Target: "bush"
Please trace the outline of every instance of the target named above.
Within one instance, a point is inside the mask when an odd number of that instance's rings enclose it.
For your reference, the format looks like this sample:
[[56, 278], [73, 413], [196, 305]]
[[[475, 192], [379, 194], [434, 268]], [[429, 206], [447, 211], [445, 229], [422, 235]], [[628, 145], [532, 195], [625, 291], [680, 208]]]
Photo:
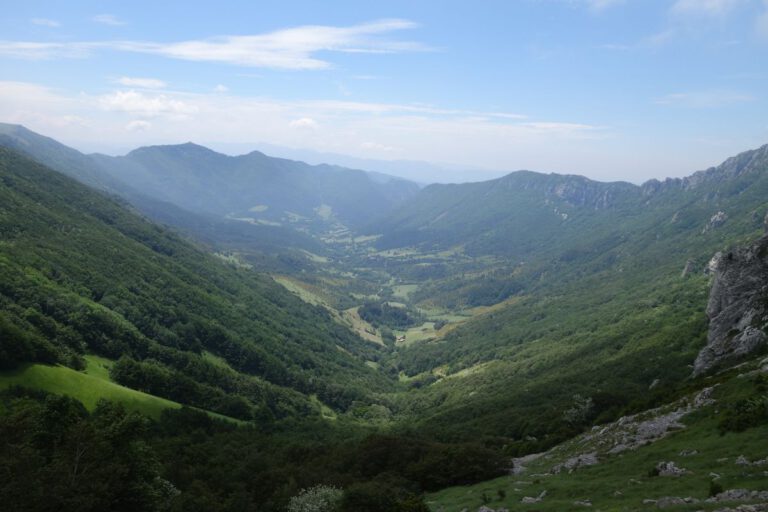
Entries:
[[337, 510], [343, 494], [342, 490], [331, 486], [321, 485], [317, 485], [313, 487], [301, 490], [299, 494], [291, 498], [286, 508], [287, 512], [331, 512]]

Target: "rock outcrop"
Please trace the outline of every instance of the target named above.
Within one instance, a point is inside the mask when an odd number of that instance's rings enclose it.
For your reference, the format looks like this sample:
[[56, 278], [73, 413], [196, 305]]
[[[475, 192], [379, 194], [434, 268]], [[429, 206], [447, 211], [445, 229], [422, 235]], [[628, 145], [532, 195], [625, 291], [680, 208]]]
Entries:
[[694, 375], [698, 375], [714, 367], [750, 353], [764, 345], [768, 339], [765, 332], [768, 325], [768, 234], [752, 245], [726, 253], [710, 262], [714, 267], [714, 277], [707, 309], [707, 315], [710, 321], [707, 345], [701, 350], [694, 364]]

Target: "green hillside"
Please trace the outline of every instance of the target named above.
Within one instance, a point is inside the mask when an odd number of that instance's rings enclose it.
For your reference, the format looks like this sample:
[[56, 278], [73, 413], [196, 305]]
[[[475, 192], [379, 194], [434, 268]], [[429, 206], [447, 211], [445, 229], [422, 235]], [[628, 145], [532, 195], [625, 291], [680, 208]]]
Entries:
[[[587, 498], [606, 510], [672, 493], [705, 498], [711, 481], [701, 470], [709, 464], [728, 471], [718, 459], [737, 456], [764, 434], [763, 383], [751, 373], [741, 380], [736, 373], [692, 378], [692, 363], [708, 338], [706, 308], [711, 277], [704, 272], [713, 254], [756, 239], [763, 231], [768, 207], [768, 147], [744, 154], [689, 178], [637, 185], [596, 183], [580, 177], [521, 172], [487, 183], [428, 187], [378, 224], [359, 216], [376, 234], [352, 233], [329, 208], [318, 183], [338, 171], [283, 163], [269, 171], [277, 189], [259, 190], [251, 181], [254, 162], [275, 163], [261, 154], [230, 158], [193, 145], [144, 148], [120, 160], [69, 153], [52, 142], [14, 131], [13, 141], [31, 140], [26, 152], [79, 173], [74, 163], [113, 161], [115, 172], [134, 172], [137, 182], [118, 191], [137, 208], [158, 208], [155, 217], [180, 215], [170, 222], [203, 241], [196, 244], [135, 214], [98, 182], [99, 193], [10, 149], [0, 149], [0, 387], [0, 428], [42, 461], [32, 473], [56, 468], [59, 446], [77, 446], [80, 428], [99, 436], [139, 413], [153, 420], [135, 438], [157, 462], [143, 477], [171, 483], [179, 493], [163, 501], [153, 483], [144, 497], [162, 510], [280, 510], [303, 489], [322, 483], [345, 489], [343, 510], [425, 511], [424, 492], [435, 510], [481, 506], [512, 506], [530, 492], [551, 494], [537, 505], [555, 511]], [[551, 449], [560, 457], [572, 456], [580, 436], [627, 416], [665, 406], [718, 381], [717, 398], [723, 406], [691, 413], [689, 430], [570, 476], [538, 477], [524, 488], [509, 477], [477, 484], [504, 475], [514, 458]], [[670, 458], [686, 443], [709, 455], [689, 462], [697, 477], [672, 481], [648, 476], [654, 459]], [[247, 234], [225, 228], [237, 224], [278, 230], [274, 246], [262, 245], [262, 259], [253, 257]], [[67, 409], [73, 428], [39, 443], [35, 431], [17, 426], [53, 422]], [[290, 228], [225, 219], [228, 214], [282, 223], [279, 206], [293, 213]], [[630, 474], [645, 486], [620, 498], [607, 492]], [[728, 474], [722, 485], [758, 488], [762, 479]], [[279, 237], [297, 227], [309, 230], [307, 246]], [[170, 195], [142, 201], [125, 190], [165, 190]], [[21, 467], [24, 459], [15, 451], [0, 452], [8, 467]], [[169, 186], [188, 172], [186, 191]], [[0, 498], [19, 494], [12, 487], [0, 486]], [[290, 179], [303, 183], [281, 197]], [[237, 200], [249, 212], [224, 209]], [[751, 355], [743, 371], [758, 371]], [[104, 463], [121, 460], [119, 447]], [[203, 207], [205, 188], [210, 190], [209, 206]], [[530, 466], [546, 474], [544, 461]], [[716, 447], [721, 430], [728, 443]], [[129, 461], [146, 460], [131, 451]], [[274, 206], [257, 195], [275, 197]]]
[[[61, 363], [76, 369], [84, 368], [83, 354], [89, 352], [118, 360], [111, 372], [116, 382], [187, 404], [243, 418], [311, 414], [315, 407], [308, 397], [312, 393], [334, 409], [345, 410], [356, 400], [370, 400], [371, 390], [390, 390], [393, 384], [363, 363], [379, 356], [376, 349], [334, 322], [325, 310], [305, 305], [270, 279], [222, 263], [169, 232], [139, 218], [108, 198], [10, 151], [0, 150], [0, 232], [3, 238], [0, 247], [0, 336], [3, 367], [7, 368], [23, 362]], [[231, 366], [227, 370], [213, 364], [202, 355], [204, 349], [220, 356]]]

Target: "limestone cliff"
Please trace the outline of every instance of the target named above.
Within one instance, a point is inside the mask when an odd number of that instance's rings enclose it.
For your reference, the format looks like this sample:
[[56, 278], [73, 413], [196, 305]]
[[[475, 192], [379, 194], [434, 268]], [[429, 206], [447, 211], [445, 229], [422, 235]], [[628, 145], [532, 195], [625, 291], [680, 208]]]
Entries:
[[749, 246], [725, 253], [718, 253], [709, 266], [714, 272], [714, 277], [707, 309], [707, 315], [710, 321], [707, 346], [699, 353], [694, 365], [694, 375], [700, 374], [714, 367], [750, 353], [766, 345], [768, 325], [768, 234]]

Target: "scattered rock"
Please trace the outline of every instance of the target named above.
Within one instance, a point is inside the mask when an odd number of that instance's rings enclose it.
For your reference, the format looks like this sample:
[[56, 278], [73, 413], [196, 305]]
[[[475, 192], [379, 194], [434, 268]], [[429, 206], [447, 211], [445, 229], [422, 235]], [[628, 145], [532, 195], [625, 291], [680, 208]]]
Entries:
[[717, 480], [721, 478], [721, 475], [717, 473], [713, 472], [710, 472], [709, 476], [714, 480]]
[[659, 476], [665, 476], [680, 477], [691, 472], [681, 467], [676, 466], [675, 462], [671, 461], [666, 462], [662, 461], [657, 464], [656, 468], [658, 471]]
[[680, 450], [679, 455], [685, 457], [693, 456], [698, 454], [698, 450], [692, 449], [685, 449], [681, 451]]
[[513, 475], [518, 475], [524, 473], [526, 470], [525, 464], [527, 464], [536, 460], [545, 454], [545, 451], [540, 453], [530, 454], [523, 457], [513, 458], [512, 462], [513, 466], [510, 472]]
[[683, 498], [679, 497], [663, 497], [656, 500], [656, 504], [658, 508], [664, 508], [681, 505], [698, 503], [700, 501], [698, 499], [690, 497]]
[[587, 499], [587, 500], [574, 501], [573, 504], [577, 506], [591, 507], [593, 505], [592, 504], [591, 500]]
[[496, 512], [495, 510], [485, 506], [480, 506], [482, 507], [478, 508], [477, 512]]
[[581, 467], [590, 466], [598, 464], [597, 452], [590, 452], [592, 453], [581, 454], [571, 458], [562, 463], [555, 465], [551, 470], [552, 474], [557, 474], [565, 470], [570, 473]]
[[745, 466], [761, 466], [768, 465], [768, 458], [763, 459], [761, 460], [757, 460], [753, 462], [748, 459], [743, 455], [740, 455], [735, 462], [736, 465]]
[[729, 489], [714, 496], [706, 500], [708, 502], [739, 501], [768, 501], [768, 491], [762, 491], [743, 489]]
[[541, 502], [546, 495], [548, 491], [544, 490], [536, 497], [530, 497], [526, 496], [521, 499], [521, 503], [532, 504]]
[[654, 379], [651, 384], [650, 384], [648, 389], [651, 390], [655, 388], [660, 382], [660, 379], [656, 378], [658, 379]]
[[709, 223], [704, 227], [704, 233], [711, 229], [715, 229], [723, 225], [728, 219], [728, 215], [723, 211], [719, 211], [710, 217]]
[[692, 259], [688, 259], [685, 264], [683, 270], [680, 277], [684, 278], [694, 271], [694, 267], [695, 263]]
[[727, 507], [714, 510], [713, 512], [764, 512], [768, 511], [768, 504], [743, 504], [745, 505], [740, 505], [734, 508]]

